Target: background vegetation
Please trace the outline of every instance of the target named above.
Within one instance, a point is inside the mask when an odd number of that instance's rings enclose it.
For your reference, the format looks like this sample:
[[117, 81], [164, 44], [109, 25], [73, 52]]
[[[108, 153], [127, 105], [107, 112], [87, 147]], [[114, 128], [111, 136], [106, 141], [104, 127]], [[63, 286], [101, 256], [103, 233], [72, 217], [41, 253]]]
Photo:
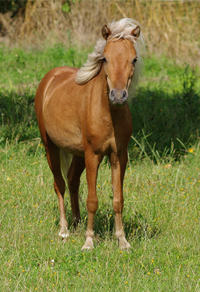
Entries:
[[140, 22], [146, 41], [147, 50], [149, 54], [165, 55], [171, 58], [178, 58], [182, 63], [186, 61], [195, 64], [199, 64], [200, 56], [199, 40], [200, 14], [200, 6], [199, 1], [157, 1], [152, 0], [148, 1], [138, 0], [129, 1], [119, 0], [103, 0], [97, 1], [79, 0], [29, 0], [25, 1], [21, 0], [13, 1], [1, 1], [0, 8], [3, 13], [0, 13], [0, 33], [7, 44], [18, 44], [25, 47], [30, 46], [41, 46], [41, 42], [49, 45], [55, 43], [61, 42], [68, 46], [76, 44], [83, 46], [93, 45], [100, 35], [102, 24], [125, 17], [130, 17]]
[[[200, 159], [199, 137], [200, 107], [199, 34], [200, 28], [199, 1], [81, 1], [59, 0], [53, 1], [0, 1], [0, 183], [2, 187], [0, 193], [0, 225], [1, 229], [0, 252], [1, 265], [0, 276], [2, 291], [142, 291], [200, 291], [199, 263], [200, 229], [199, 217], [200, 207], [199, 197], [200, 177], [199, 163]], [[70, 225], [71, 236], [65, 243], [60, 240], [58, 222], [59, 215], [57, 198], [53, 190], [52, 178], [40, 139], [34, 111], [34, 96], [41, 78], [53, 67], [66, 65], [80, 67], [100, 36], [101, 27], [104, 23], [126, 16], [131, 17], [141, 22], [146, 41], [143, 76], [139, 86], [129, 102], [132, 115], [134, 130], [129, 146], [129, 157], [124, 186], [125, 207], [124, 212], [125, 231], [132, 248], [128, 253], [119, 250], [114, 235], [114, 216], [112, 206], [112, 193], [110, 168], [105, 159], [100, 168], [97, 185], [99, 201], [99, 206], [95, 219], [95, 249], [88, 252], [81, 252], [87, 220], [86, 204], [87, 190], [85, 173], [82, 177], [80, 191], [80, 202], [82, 221], [77, 230], [71, 228], [71, 208], [67, 190], [65, 195], [67, 218]]]

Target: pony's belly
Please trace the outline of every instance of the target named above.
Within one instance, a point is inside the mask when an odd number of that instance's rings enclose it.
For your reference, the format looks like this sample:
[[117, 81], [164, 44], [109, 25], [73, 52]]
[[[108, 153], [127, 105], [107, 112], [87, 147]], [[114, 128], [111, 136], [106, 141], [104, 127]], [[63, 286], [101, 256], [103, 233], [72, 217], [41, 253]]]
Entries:
[[83, 150], [82, 139], [82, 135], [80, 129], [73, 124], [73, 122], [65, 124], [57, 121], [52, 117], [50, 121], [44, 119], [46, 131], [49, 137], [54, 143], [56, 145], [60, 148], [64, 150], [66, 152], [70, 153], [74, 155], [82, 156], [84, 155]]
[[72, 107], [67, 99], [63, 101], [63, 99], [58, 100], [55, 96], [46, 96], [43, 107], [43, 115], [45, 128], [48, 135], [55, 145], [62, 149], [66, 152], [79, 156], [83, 156], [83, 150], [82, 135], [80, 127], [79, 118], [76, 110]]
[[80, 136], [77, 135], [77, 132], [72, 134], [68, 131], [62, 131], [62, 134], [59, 130], [55, 132], [51, 128], [48, 132], [48, 128], [47, 130], [48, 135], [50, 138], [54, 143], [56, 145], [60, 148], [65, 152], [71, 153], [71, 154], [79, 156], [84, 156], [84, 154], [82, 142], [82, 137], [80, 132]]

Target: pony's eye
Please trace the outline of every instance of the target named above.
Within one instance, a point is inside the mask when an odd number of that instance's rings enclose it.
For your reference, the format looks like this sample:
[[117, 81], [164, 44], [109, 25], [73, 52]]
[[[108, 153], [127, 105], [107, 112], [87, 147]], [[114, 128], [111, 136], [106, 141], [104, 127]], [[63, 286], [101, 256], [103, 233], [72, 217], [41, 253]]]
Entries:
[[134, 66], [136, 63], [138, 58], [137, 57], [135, 58], [134, 59], [132, 63]]
[[107, 61], [105, 57], [102, 59], [103, 63], [107, 63]]

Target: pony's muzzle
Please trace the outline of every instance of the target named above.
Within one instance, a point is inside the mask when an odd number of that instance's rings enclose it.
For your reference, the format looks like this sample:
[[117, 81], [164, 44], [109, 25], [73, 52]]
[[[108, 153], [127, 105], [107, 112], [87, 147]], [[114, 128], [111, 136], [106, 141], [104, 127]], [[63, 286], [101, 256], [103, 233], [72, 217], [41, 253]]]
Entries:
[[127, 90], [116, 89], [112, 89], [110, 92], [109, 97], [111, 104], [115, 105], [116, 106], [121, 106], [125, 105], [126, 102], [128, 97], [128, 93]]

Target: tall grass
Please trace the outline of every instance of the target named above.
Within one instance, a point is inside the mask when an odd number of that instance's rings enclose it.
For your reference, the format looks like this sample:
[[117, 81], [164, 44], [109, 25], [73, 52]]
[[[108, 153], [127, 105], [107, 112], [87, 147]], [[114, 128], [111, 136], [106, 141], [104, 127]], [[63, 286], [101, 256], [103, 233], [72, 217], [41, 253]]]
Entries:
[[133, 18], [140, 22], [146, 39], [147, 51], [151, 54], [163, 54], [169, 57], [176, 58], [183, 62], [186, 60], [194, 64], [199, 63], [199, 37], [200, 25], [199, 21], [200, 17], [200, 6], [199, 1], [160, 1], [154, 0], [150, 1], [134, 0], [136, 1], [113, 0], [109, 1], [105, 0], [95, 1], [81, 0], [83, 1], [67, 0], [47, 1], [43, 0], [25, 1], [23, 8], [10, 13], [0, 14], [0, 32], [4, 37], [4, 41], [9, 44], [17, 43], [26, 47], [32, 45], [39, 46], [46, 41], [49, 43], [61, 42], [69, 45], [77, 43], [82, 45], [87, 44], [94, 44], [100, 35], [101, 28], [105, 23], [125, 17]]

